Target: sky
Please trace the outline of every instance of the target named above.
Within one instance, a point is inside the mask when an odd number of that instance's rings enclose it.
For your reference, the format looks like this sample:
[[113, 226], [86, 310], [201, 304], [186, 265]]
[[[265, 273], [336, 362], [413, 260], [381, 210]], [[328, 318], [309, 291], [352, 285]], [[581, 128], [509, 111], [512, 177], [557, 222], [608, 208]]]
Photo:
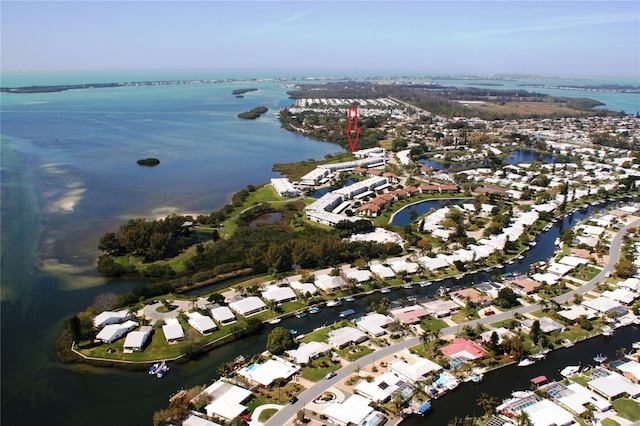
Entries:
[[372, 75], [395, 73], [400, 75], [469, 74], [516, 74], [560, 76], [618, 76], [640, 80], [640, 2], [636, 1], [350, 1], [70, 1], [4, 1], [0, 2], [1, 72], [205, 69], [238, 70], [285, 70], [310, 73], [329, 70]]

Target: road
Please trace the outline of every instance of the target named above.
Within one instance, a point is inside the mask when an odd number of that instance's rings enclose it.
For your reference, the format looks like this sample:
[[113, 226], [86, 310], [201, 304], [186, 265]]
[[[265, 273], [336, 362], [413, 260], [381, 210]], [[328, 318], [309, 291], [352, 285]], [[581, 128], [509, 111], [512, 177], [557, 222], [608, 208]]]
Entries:
[[[364, 356], [354, 363], [342, 367], [332, 379], [319, 381], [311, 387], [300, 394], [296, 403], [285, 406], [266, 422], [264, 426], [276, 426], [285, 425], [307, 403], [314, 399], [329, 388], [350, 376], [358, 366], [363, 367], [373, 363], [376, 358], [379, 360], [410, 347], [420, 344], [420, 337], [414, 337], [383, 348], [377, 349], [371, 354]], [[583, 294], [593, 289], [596, 285], [605, 280], [607, 272], [613, 272], [614, 268], [620, 257], [620, 249], [623, 237], [628, 229], [640, 225], [639, 219], [624, 226], [611, 240], [609, 260], [600, 273], [587, 283], [553, 299], [558, 303], [562, 303], [577, 294]], [[456, 333], [464, 326], [468, 325], [473, 327], [477, 324], [484, 325], [501, 321], [513, 317], [516, 313], [525, 314], [540, 310], [540, 305], [533, 304], [512, 310], [442, 329], [442, 336]]]

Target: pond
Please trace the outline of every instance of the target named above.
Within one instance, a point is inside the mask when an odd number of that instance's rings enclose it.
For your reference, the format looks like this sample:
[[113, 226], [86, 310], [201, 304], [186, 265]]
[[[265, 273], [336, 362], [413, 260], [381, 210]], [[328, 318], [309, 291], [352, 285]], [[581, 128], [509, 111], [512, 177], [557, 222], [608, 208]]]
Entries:
[[[318, 199], [322, 197], [324, 195], [338, 188], [337, 188], [325, 187], [327, 188], [323, 188], [316, 191], [311, 194], [312, 197]], [[349, 186], [353, 184], [359, 180], [349, 178], [341, 188]]]
[[282, 219], [282, 212], [271, 212], [269, 213], [265, 213], [258, 216], [253, 219], [249, 222], [249, 226], [253, 228], [257, 227], [260, 224], [271, 224], [277, 222]]
[[466, 200], [462, 199], [437, 199], [435, 200], [431, 200], [425, 201], [405, 207], [396, 213], [391, 222], [393, 225], [400, 226], [404, 226], [413, 222], [410, 218], [410, 213], [412, 209], [416, 211], [419, 217], [427, 213], [432, 209], [439, 209], [449, 205], [457, 205], [461, 204]]
[[[532, 163], [536, 161], [541, 161], [550, 164], [555, 162], [558, 163], [564, 162], [559, 158], [548, 154], [541, 154], [530, 150], [522, 149], [517, 149], [512, 151], [511, 155], [502, 161], [507, 164]], [[430, 166], [435, 170], [460, 170], [481, 167], [487, 167], [490, 165], [490, 161], [485, 161], [473, 163], [461, 163], [445, 164], [433, 161], [429, 159], [420, 160], [422, 164]]]

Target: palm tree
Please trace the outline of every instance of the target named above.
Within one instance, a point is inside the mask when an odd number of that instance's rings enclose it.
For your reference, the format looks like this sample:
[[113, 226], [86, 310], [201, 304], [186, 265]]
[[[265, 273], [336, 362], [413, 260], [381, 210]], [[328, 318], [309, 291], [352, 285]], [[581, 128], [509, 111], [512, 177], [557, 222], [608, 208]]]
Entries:
[[520, 414], [517, 419], [518, 423], [516, 424], [519, 426], [532, 426], [531, 420], [527, 412], [523, 410], [521, 410]]

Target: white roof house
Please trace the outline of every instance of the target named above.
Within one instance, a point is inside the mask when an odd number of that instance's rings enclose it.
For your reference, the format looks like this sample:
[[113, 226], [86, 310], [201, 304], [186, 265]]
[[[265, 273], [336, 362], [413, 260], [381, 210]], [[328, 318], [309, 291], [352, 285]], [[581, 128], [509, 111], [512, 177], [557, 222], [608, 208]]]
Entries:
[[529, 416], [532, 426], [562, 426], [574, 424], [574, 419], [572, 414], [549, 400], [545, 399], [523, 409]]
[[211, 309], [210, 311], [213, 318], [221, 324], [225, 325], [228, 324], [235, 323], [237, 320], [235, 316], [231, 310], [226, 306], [219, 306]]
[[447, 267], [451, 264], [446, 257], [440, 255], [434, 258], [426, 256], [418, 258], [419, 263], [426, 269], [428, 269], [432, 271], [436, 271]]
[[177, 318], [170, 318], [165, 320], [165, 323], [162, 327], [163, 333], [168, 343], [175, 343], [179, 341], [184, 339], [184, 332], [182, 327]]
[[249, 296], [251, 297], [242, 298], [229, 303], [228, 305], [230, 309], [237, 313], [246, 317], [259, 313], [267, 309], [266, 305], [259, 297], [255, 296]]
[[629, 361], [625, 363], [616, 367], [619, 370], [629, 379], [637, 383], [640, 381], [640, 364], [636, 361]]
[[351, 327], [342, 327], [331, 332], [327, 334], [328, 339], [328, 343], [337, 348], [342, 348], [349, 345], [363, 342], [367, 340], [367, 336], [361, 331], [355, 328]]
[[415, 274], [420, 270], [420, 266], [416, 263], [412, 262], [408, 262], [404, 260], [400, 260], [390, 263], [391, 268], [395, 273], [399, 273], [403, 271], [409, 274]]
[[210, 386], [205, 389], [205, 392], [211, 395], [212, 399], [210, 403], [204, 407], [208, 416], [212, 417], [214, 416], [229, 421], [242, 414], [248, 408], [241, 404], [251, 396], [251, 391], [220, 380], [218, 380]]
[[597, 378], [588, 382], [587, 385], [589, 388], [602, 395], [606, 398], [610, 400], [621, 395], [626, 394], [633, 398], [637, 397], [640, 393], [640, 386], [634, 383], [617, 373], [611, 372], [611, 374], [607, 376]]
[[282, 303], [296, 300], [297, 296], [291, 288], [287, 286], [279, 287], [275, 285], [271, 285], [266, 287], [266, 288], [262, 293], [264, 299], [269, 301], [273, 301], [277, 303]]
[[121, 324], [111, 324], [104, 326], [100, 332], [96, 336], [95, 340], [101, 342], [110, 344], [123, 336], [130, 331], [137, 327], [139, 323], [129, 320]]
[[93, 321], [93, 325], [97, 328], [101, 328], [107, 325], [112, 324], [120, 323], [126, 320], [133, 318], [133, 314], [129, 310], [125, 309], [118, 311], [105, 311], [99, 314], [95, 317]]
[[153, 327], [149, 326], [142, 326], [139, 330], [128, 333], [125, 339], [124, 346], [124, 353], [130, 353], [134, 351], [141, 351], [143, 350], [153, 331]]
[[285, 351], [293, 361], [299, 364], [307, 364], [310, 360], [322, 355], [325, 355], [329, 353], [333, 350], [332, 346], [322, 342], [312, 341], [308, 343], [303, 343], [296, 349]]
[[301, 192], [296, 188], [291, 183], [288, 178], [271, 178], [271, 184], [280, 197], [297, 197]]
[[498, 337], [498, 344], [502, 343], [504, 339], [508, 339], [516, 335], [508, 329], [503, 327], [500, 327], [495, 329], [486, 331], [481, 333], [480, 337], [484, 343], [488, 343], [491, 341], [491, 337], [495, 332]]
[[327, 416], [333, 423], [343, 426], [351, 424], [361, 425], [369, 415], [370, 415], [374, 412], [374, 408], [369, 405], [370, 401], [366, 398], [359, 395], [352, 395], [343, 402], [330, 404], [323, 414]]
[[279, 378], [288, 379], [300, 371], [300, 367], [277, 356], [274, 356], [263, 364], [252, 364], [239, 370], [238, 369], [238, 374], [244, 377], [251, 382], [257, 383], [264, 386], [268, 386], [275, 380]]
[[570, 305], [569, 307], [563, 310], [558, 312], [559, 315], [569, 320], [574, 321], [583, 316], [587, 319], [591, 319], [597, 316], [596, 315], [593, 310], [588, 310], [581, 306], [574, 305]]
[[217, 329], [217, 326], [211, 318], [203, 315], [198, 312], [190, 312], [192, 313], [187, 313], [188, 323], [196, 330], [203, 335], [207, 335], [210, 334]]
[[553, 262], [548, 265], [547, 269], [547, 273], [550, 273], [558, 276], [561, 277], [565, 275], [575, 268], [574, 266], [558, 263]]
[[412, 383], [415, 383], [424, 379], [429, 373], [440, 370], [443, 368], [436, 363], [428, 359], [411, 354], [407, 349], [402, 354], [402, 358], [389, 363], [390, 370], [400, 377]]
[[620, 288], [618, 288], [612, 291], [606, 291], [602, 293], [602, 296], [615, 300], [626, 305], [630, 305], [638, 297], [637, 293]]
[[191, 414], [182, 422], [182, 426], [221, 426], [217, 423], [215, 423], [201, 417], [197, 416], [193, 414]]
[[317, 277], [314, 283], [317, 288], [327, 292], [346, 287], [347, 285], [346, 281], [340, 276], [331, 276], [327, 274], [324, 274]]
[[390, 268], [386, 266], [379, 264], [375, 264], [370, 266], [370, 268], [371, 272], [383, 279], [391, 279], [395, 277], [395, 275], [394, 271]]
[[367, 315], [356, 320], [357, 327], [374, 337], [378, 337], [384, 335], [386, 332], [384, 328], [390, 324], [393, 323], [393, 319], [385, 315], [378, 313], [371, 313]]
[[369, 281], [372, 277], [371, 271], [367, 270], [361, 270], [357, 268], [349, 268], [347, 269], [343, 269], [344, 274], [346, 278], [350, 280], [354, 280], [359, 283]]
[[354, 389], [356, 392], [375, 402], [382, 403], [389, 400], [392, 394], [399, 390], [404, 381], [394, 374], [390, 372], [386, 372], [377, 377], [371, 382], [363, 381], [356, 385]]
[[564, 256], [557, 262], [559, 263], [575, 267], [585, 264], [589, 263], [590, 262], [586, 259], [575, 256]]
[[580, 304], [584, 307], [593, 311], [598, 315], [605, 315], [617, 308], [621, 307], [620, 303], [612, 299], [603, 296], [597, 298], [589, 300], [585, 300]]
[[298, 281], [292, 281], [290, 284], [291, 288], [292, 288], [300, 292], [300, 294], [305, 295], [305, 294], [312, 295], [316, 294], [318, 290], [316, 286], [312, 283], [302, 283]]
[[590, 390], [577, 383], [570, 383], [567, 387], [568, 392], [563, 392], [562, 396], [558, 398], [558, 402], [563, 406], [565, 406], [572, 411], [576, 413], [581, 414], [587, 410], [587, 404], [591, 404], [598, 410], [602, 412], [610, 409], [611, 405], [608, 401]]

